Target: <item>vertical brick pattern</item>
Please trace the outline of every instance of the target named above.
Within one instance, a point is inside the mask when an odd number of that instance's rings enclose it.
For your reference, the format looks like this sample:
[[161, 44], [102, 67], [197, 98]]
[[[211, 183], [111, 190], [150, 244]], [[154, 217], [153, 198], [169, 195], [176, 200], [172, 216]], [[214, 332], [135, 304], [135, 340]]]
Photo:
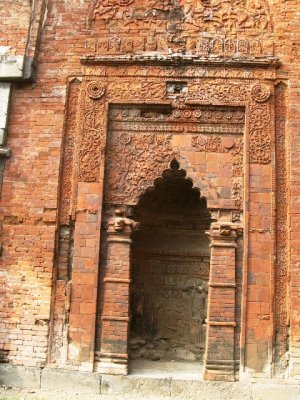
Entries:
[[236, 287], [236, 230], [229, 225], [227, 226], [213, 224], [210, 231], [211, 243], [211, 252], [208, 305], [208, 324], [205, 359], [204, 357], [205, 378], [213, 380], [224, 380], [233, 381], [235, 378], [235, 356], [234, 352], [235, 346], [235, 329], [236, 325], [235, 314], [236, 301], [235, 297]]
[[95, 326], [96, 305], [98, 274], [98, 257], [99, 250], [97, 246], [97, 239], [100, 235], [98, 218], [99, 212], [98, 208], [101, 206], [99, 195], [100, 189], [100, 185], [96, 183], [86, 183], [80, 182], [78, 186], [77, 211], [75, 228], [74, 233], [74, 249], [72, 279], [72, 287], [71, 304], [69, 322], [69, 339], [68, 362], [75, 365], [80, 365], [80, 370], [93, 370], [94, 352]]

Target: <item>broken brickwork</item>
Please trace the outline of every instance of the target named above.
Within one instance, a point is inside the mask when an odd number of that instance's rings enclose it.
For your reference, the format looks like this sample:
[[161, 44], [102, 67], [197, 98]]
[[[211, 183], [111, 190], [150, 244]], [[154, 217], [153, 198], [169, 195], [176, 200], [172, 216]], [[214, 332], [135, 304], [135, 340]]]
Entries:
[[[5, 27], [0, 52], [0, 81], [9, 96], [1, 97], [0, 118], [4, 149], [1, 154], [12, 155], [6, 162], [1, 197], [1, 312], [0, 349], [1, 361], [22, 366], [59, 368], [104, 373], [127, 374], [131, 354], [161, 357], [174, 350], [203, 364], [204, 378], [214, 380], [240, 380], [267, 378], [299, 379], [299, 287], [298, 220], [299, 174], [297, 149], [299, 144], [299, 30], [296, 17], [299, 7], [294, 1], [267, 0], [187, 1], [88, 0], [76, 1], [39, 0], [31, 3], [6, 1], [0, 12]], [[206, 206], [193, 214], [193, 200]], [[181, 296], [184, 301], [176, 306], [176, 299]], [[154, 330], [150, 338], [144, 330]], [[175, 342], [168, 351], [168, 340]]]

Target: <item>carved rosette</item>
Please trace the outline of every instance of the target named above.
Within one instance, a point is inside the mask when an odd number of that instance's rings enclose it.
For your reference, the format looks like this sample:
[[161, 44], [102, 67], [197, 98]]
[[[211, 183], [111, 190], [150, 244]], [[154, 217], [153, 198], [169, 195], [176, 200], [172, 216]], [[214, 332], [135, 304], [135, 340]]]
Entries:
[[87, 85], [87, 92], [90, 98], [94, 100], [99, 100], [103, 98], [105, 94], [106, 89], [104, 85], [101, 82], [93, 81]]
[[251, 91], [251, 95], [253, 100], [258, 103], [262, 103], [267, 102], [271, 95], [270, 87], [264, 84], [256, 84], [252, 86]]

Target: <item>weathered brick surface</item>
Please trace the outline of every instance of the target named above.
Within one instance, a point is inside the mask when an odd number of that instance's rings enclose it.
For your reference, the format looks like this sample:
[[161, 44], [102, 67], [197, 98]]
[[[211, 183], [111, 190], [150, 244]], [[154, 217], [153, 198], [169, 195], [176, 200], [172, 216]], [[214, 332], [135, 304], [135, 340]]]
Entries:
[[3, 3], [0, 12], [1, 28], [0, 32], [1, 38], [1, 46], [8, 46], [9, 48], [6, 54], [13, 55], [21, 55], [25, 53], [27, 44], [28, 36], [28, 32], [30, 24], [31, 12], [30, 2], [25, 2], [22, 0], [15, 1], [7, 1]]
[[[244, 250], [243, 267], [239, 252], [236, 274], [237, 292], [229, 300], [231, 313], [235, 306], [237, 327], [235, 341], [241, 343], [241, 366], [242, 376], [274, 377], [273, 365], [276, 360], [275, 374], [300, 379], [299, 315], [300, 265], [299, 242], [299, 136], [300, 128], [299, 5], [296, 0], [249, 1], [244, 11], [233, 1], [240, 18], [233, 23], [211, 2], [194, 2], [199, 25], [179, 2], [175, 3], [171, 12], [167, 3], [152, 6], [157, 12], [144, 18], [146, 3], [142, 1], [132, 15], [136, 2], [112, 2], [116, 8], [112, 8], [105, 2], [48, 0], [43, 9], [43, 3], [3, 0], [0, 12], [2, 46], [9, 46], [10, 55], [32, 55], [38, 50], [38, 72], [36, 83], [14, 84], [8, 130], [8, 141], [13, 155], [6, 164], [1, 199], [2, 251], [0, 268], [1, 317], [0, 346], [2, 359], [17, 365], [44, 366], [47, 361], [76, 369], [93, 370], [96, 336], [103, 329], [95, 325], [102, 311], [97, 301], [101, 218], [104, 185], [106, 191], [105, 204], [121, 204], [111, 196], [119, 196], [122, 204], [134, 205], [137, 197], [128, 194], [118, 171], [123, 169], [122, 160], [130, 159], [131, 165], [143, 165], [145, 172], [152, 168], [148, 160], [154, 160], [159, 171], [137, 177], [153, 183], [179, 148], [181, 166], [208, 200], [208, 207], [218, 210], [244, 211], [242, 222]], [[95, 65], [96, 58], [80, 63], [80, 58], [89, 54], [101, 56], [159, 51], [165, 55], [185, 50], [206, 55], [205, 39], [210, 36], [214, 59], [222, 60], [220, 30], [238, 46], [239, 53], [243, 55], [243, 39], [263, 41], [261, 55], [253, 42], [244, 44], [248, 49], [244, 59], [250, 63], [248, 56], [271, 55], [271, 41], [281, 65], [274, 74], [272, 68], [262, 69], [259, 65], [232, 67], [224, 66], [180, 68], [176, 65], [163, 67], [137, 65], [132, 67]], [[184, 81], [180, 91], [183, 98], [188, 85], [190, 100], [203, 108], [192, 111], [200, 121], [200, 111], [204, 115], [209, 104], [227, 108], [239, 107], [242, 117], [239, 130], [263, 129], [270, 141], [269, 153], [260, 145], [245, 142], [243, 162], [233, 152], [232, 135], [216, 150], [215, 143], [200, 141], [189, 126], [198, 126], [194, 119], [189, 125], [189, 110], [183, 110], [172, 88], [174, 81]], [[149, 138], [139, 142], [131, 131], [129, 138], [120, 136], [119, 117], [107, 117], [109, 103], [131, 103], [168, 103], [177, 112], [170, 119], [172, 138], [162, 144], [162, 136], [157, 135], [155, 145], [148, 143], [149, 151], [144, 151], [143, 146]], [[274, 88], [280, 81], [286, 85], [284, 100], [286, 104], [274, 101]], [[271, 97], [250, 90], [261, 81], [270, 91]], [[106, 154], [111, 161], [105, 161], [105, 134], [108, 122], [110, 134]], [[105, 305], [105, 315], [115, 310], [110, 296]], [[285, 250], [276, 250], [276, 242], [284, 236]], [[174, 135], [173, 126], [184, 127], [184, 135]], [[151, 115], [133, 121], [135, 125], [142, 122], [145, 129], [145, 118], [152, 119]], [[123, 321], [117, 329], [121, 335], [127, 330]], [[124, 262], [123, 251], [119, 249], [117, 261]], [[278, 114], [286, 105], [286, 116], [278, 118]], [[183, 11], [187, 19], [182, 32], [181, 27]], [[133, 143], [138, 154], [137, 158], [131, 157]], [[223, 49], [228, 57], [233, 56], [229, 47]], [[226, 296], [225, 292], [216, 300], [221, 304]], [[279, 176], [278, 164], [287, 170]], [[112, 284], [112, 293], [119, 290], [118, 284]], [[36, 48], [33, 31], [39, 36]], [[209, 135], [220, 135], [219, 131], [210, 131]], [[286, 197], [280, 197], [280, 190], [286, 191]], [[205, 126], [217, 125], [207, 120]], [[280, 265], [274, 261], [276, 256], [280, 257]], [[205, 43], [198, 44], [199, 35]], [[207, 134], [202, 126], [202, 138]], [[273, 360], [275, 345], [278, 350]], [[276, 276], [279, 267], [283, 273]], [[234, 23], [240, 27], [235, 32]]]

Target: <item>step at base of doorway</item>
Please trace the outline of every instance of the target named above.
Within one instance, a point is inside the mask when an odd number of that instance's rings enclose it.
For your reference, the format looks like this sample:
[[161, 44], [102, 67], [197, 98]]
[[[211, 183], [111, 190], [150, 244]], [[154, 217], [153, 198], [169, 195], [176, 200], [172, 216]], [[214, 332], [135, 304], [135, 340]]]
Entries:
[[[152, 399], [158, 400], [162, 399], [205, 400], [300, 400], [300, 386], [295, 384], [263, 383], [219, 382], [203, 381], [200, 375], [196, 380], [192, 375], [188, 378], [180, 378], [182, 370], [172, 374], [168, 371], [163, 372], [161, 378], [152, 376], [150, 371], [133, 371], [132, 375], [124, 376], [102, 375], [95, 373], [73, 371], [46, 367], [42, 369], [30, 367], [14, 366], [7, 364], [0, 364], [0, 385], [28, 390], [34, 389], [36, 396], [43, 395], [43, 399], [48, 399], [48, 394], [59, 393], [57, 398], [62, 400], [74, 398], [89, 400], [115, 399], [119, 400]], [[168, 378], [165, 373], [170, 373]]]

